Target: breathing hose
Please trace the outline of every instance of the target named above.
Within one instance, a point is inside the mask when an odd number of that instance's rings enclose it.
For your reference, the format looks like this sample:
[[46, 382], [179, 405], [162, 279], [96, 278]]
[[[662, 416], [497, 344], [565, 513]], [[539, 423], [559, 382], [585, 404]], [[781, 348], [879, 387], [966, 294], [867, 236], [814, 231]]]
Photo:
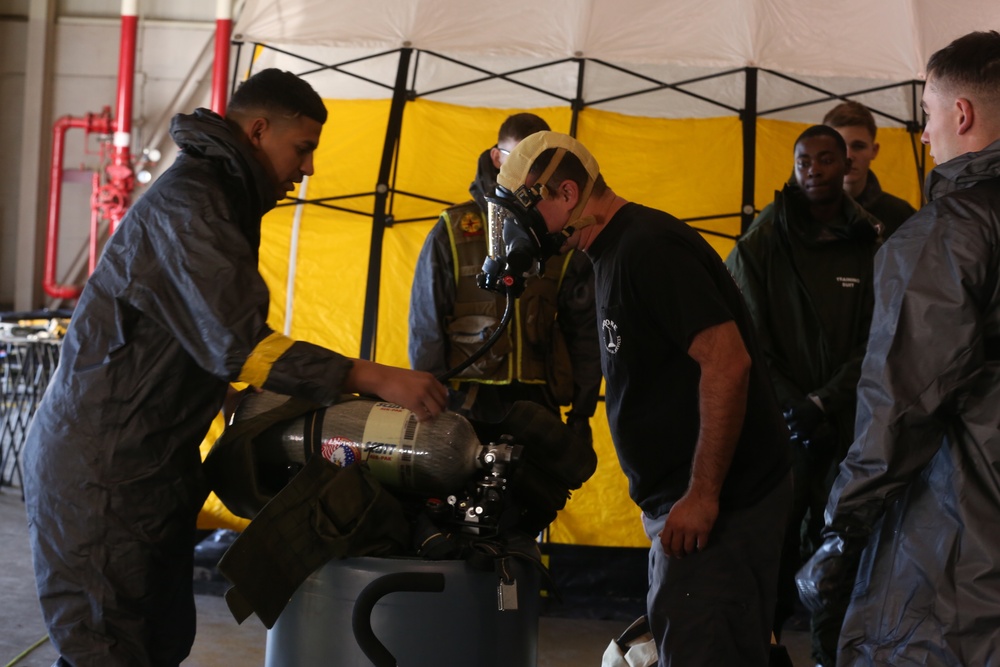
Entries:
[[508, 325], [513, 313], [514, 298], [509, 291], [506, 296], [506, 304], [504, 312], [498, 327], [479, 349], [468, 358], [460, 364], [437, 377], [438, 382], [444, 383], [451, 379], [466, 369], [482, 357], [499, 338]]

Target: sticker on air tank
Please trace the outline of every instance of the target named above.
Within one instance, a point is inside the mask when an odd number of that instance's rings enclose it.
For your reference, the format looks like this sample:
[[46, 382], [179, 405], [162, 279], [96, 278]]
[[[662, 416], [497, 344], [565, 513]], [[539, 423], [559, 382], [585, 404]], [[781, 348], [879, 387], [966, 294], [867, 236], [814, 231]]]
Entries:
[[346, 467], [351, 464], [360, 459], [360, 453], [361, 449], [359, 445], [350, 439], [338, 436], [322, 440], [321, 449], [321, 453], [324, 458], [341, 467]]
[[374, 405], [368, 417], [362, 438], [365, 462], [379, 480], [392, 486], [403, 487], [412, 482], [413, 442], [417, 431], [415, 418], [412, 412], [395, 404], [378, 402]]

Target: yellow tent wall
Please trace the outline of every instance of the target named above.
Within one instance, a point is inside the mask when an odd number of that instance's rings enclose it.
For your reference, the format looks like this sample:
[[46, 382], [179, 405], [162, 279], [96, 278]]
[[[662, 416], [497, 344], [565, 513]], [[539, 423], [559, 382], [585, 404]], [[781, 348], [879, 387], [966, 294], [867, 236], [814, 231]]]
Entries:
[[[374, 192], [389, 114], [389, 100], [327, 100], [329, 116], [316, 157], [316, 172], [305, 185], [304, 200], [357, 195], [349, 198], [275, 209], [263, 220], [260, 269], [271, 290], [270, 324], [273, 328], [355, 357], [359, 354], [371, 239]], [[735, 117], [692, 119], [643, 118], [588, 108], [579, 115], [577, 137], [594, 153], [610, 186], [625, 198], [687, 218], [732, 213], [730, 217], [694, 223], [697, 228], [732, 236], [739, 235], [742, 174], [741, 121]], [[408, 367], [407, 349], [409, 296], [417, 254], [443, 205], [398, 193], [413, 193], [448, 202], [466, 201], [479, 154], [495, 143], [497, 128], [514, 109], [474, 108], [418, 99], [405, 105], [390, 210], [396, 222], [386, 229], [382, 253], [376, 361]], [[550, 529], [550, 539], [558, 543], [630, 547], [647, 546], [613, 448], [603, 408], [600, 404], [592, 423], [599, 463], [595, 476], [575, 494]], [[761, 119], [757, 123], [755, 207], [765, 206], [791, 174], [793, 142], [807, 124]], [[885, 189], [919, 206], [920, 196], [910, 136], [904, 128], [879, 129], [880, 154], [872, 165]], [[213, 497], [202, 514], [200, 526], [242, 527], [246, 523], [231, 516]], [[529, 109], [546, 119], [554, 130], [569, 132], [572, 112], [566, 107]], [[299, 219], [291, 309], [286, 308], [296, 215]], [[704, 236], [724, 258], [732, 248], [733, 239], [708, 234]], [[221, 419], [203, 447], [206, 451], [221, 427]]]

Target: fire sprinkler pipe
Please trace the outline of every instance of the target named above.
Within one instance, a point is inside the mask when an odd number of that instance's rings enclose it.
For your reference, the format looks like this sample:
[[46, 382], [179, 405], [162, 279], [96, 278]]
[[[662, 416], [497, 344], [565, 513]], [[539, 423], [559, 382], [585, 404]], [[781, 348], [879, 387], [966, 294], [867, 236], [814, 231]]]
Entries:
[[[46, 245], [43, 287], [48, 295], [55, 299], [76, 299], [82, 291], [82, 286], [58, 283], [56, 277], [58, 262], [59, 228], [63, 174], [65, 135], [69, 129], [83, 129], [87, 135], [94, 133], [112, 137], [112, 147], [109, 164], [104, 169], [105, 179], [95, 174], [91, 203], [90, 271], [95, 266], [98, 252], [98, 221], [102, 218], [109, 220], [108, 234], [112, 233], [127, 210], [131, 193], [134, 188], [131, 147], [132, 111], [137, 33], [137, 12], [138, 0], [123, 0], [121, 7], [121, 37], [117, 97], [117, 121], [113, 121], [109, 107], [105, 107], [100, 115], [88, 114], [83, 117], [66, 116], [57, 120], [53, 128], [53, 135]], [[102, 143], [101, 158], [107, 156]]]
[[61, 204], [61, 190], [63, 174], [64, 142], [66, 132], [70, 129], [83, 129], [86, 133], [111, 134], [113, 125], [110, 108], [106, 106], [101, 115], [88, 114], [84, 117], [65, 116], [58, 119], [53, 128], [47, 232], [43, 286], [48, 295], [57, 299], [76, 299], [82, 290], [78, 285], [58, 284], [56, 278], [58, 260], [59, 223]]
[[122, 0], [121, 11], [121, 28], [116, 121], [116, 131], [113, 138], [113, 148], [111, 164], [107, 168], [108, 182], [101, 190], [102, 195], [97, 203], [107, 209], [109, 224], [109, 235], [113, 232], [127, 210], [131, 193], [134, 188], [134, 172], [132, 168], [131, 139], [133, 98], [138, 18], [137, 14], [138, 0]]
[[232, 14], [233, 4], [232, 0], [217, 0], [216, 7], [216, 25], [211, 102], [211, 109], [220, 115], [224, 115], [227, 103], [228, 85], [228, 74], [230, 55], [230, 46], [232, 31]]

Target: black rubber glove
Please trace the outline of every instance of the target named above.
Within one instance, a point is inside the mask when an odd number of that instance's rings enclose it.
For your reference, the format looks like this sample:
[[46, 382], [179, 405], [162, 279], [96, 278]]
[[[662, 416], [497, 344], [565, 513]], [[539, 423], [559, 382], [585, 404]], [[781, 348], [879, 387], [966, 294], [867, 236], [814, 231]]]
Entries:
[[567, 425], [570, 429], [583, 443], [592, 448], [593, 444], [593, 438], [589, 418], [569, 416], [567, 420]]
[[796, 574], [795, 580], [801, 602], [814, 614], [824, 610], [841, 610], [846, 609], [855, 581], [860, 561], [861, 554], [868, 542], [868, 531], [860, 527], [843, 524], [836, 528], [829, 526], [824, 530], [824, 542], [816, 552]]
[[805, 445], [818, 427], [824, 421], [824, 411], [813, 401], [807, 396], [786, 405], [783, 411], [783, 415], [790, 431], [791, 439]]

